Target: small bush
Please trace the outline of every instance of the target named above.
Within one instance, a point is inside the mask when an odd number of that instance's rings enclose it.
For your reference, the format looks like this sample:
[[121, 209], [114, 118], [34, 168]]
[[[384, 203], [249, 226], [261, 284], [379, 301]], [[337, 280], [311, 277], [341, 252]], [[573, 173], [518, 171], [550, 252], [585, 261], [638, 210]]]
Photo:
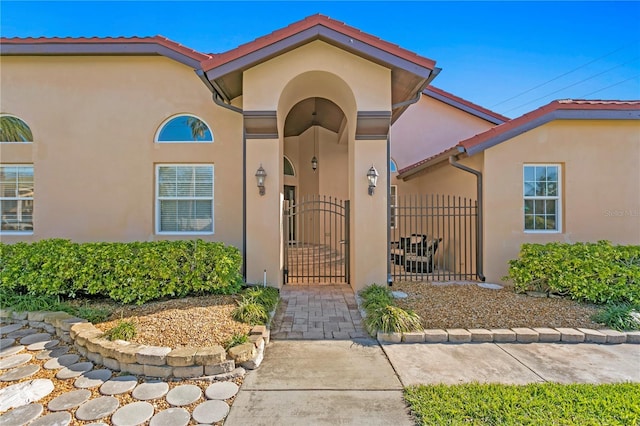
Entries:
[[592, 318], [593, 321], [604, 324], [608, 327], [619, 331], [634, 330], [640, 330], [640, 305], [634, 305], [627, 303], [622, 304], [613, 304], [606, 307], [597, 313]]
[[234, 334], [230, 339], [225, 342], [224, 347], [227, 351], [231, 348], [245, 343], [248, 342], [248, 336], [245, 334]]
[[35, 295], [59, 296], [73, 298], [79, 295], [99, 295], [119, 302], [142, 304], [148, 301], [168, 297], [182, 297], [192, 294], [212, 293], [217, 294], [234, 294], [240, 291], [242, 280], [240, 269], [242, 258], [238, 249], [217, 242], [191, 241], [166, 241], [119, 243], [76, 243], [60, 239], [49, 239], [32, 243], [0, 244], [0, 287], [20, 293]]
[[117, 325], [105, 332], [104, 337], [112, 341], [117, 340], [123, 340], [127, 341], [133, 339], [136, 335], [137, 332], [135, 323], [131, 321], [120, 320]]
[[615, 246], [605, 240], [597, 243], [582, 243], [570, 244], [560, 243], [538, 244], [523, 244], [518, 259], [509, 261], [509, 274], [502, 279], [513, 281], [516, 291], [539, 290], [568, 295], [572, 298], [599, 304], [622, 303], [640, 303], [640, 246]]
[[366, 313], [365, 324], [369, 333], [373, 336], [379, 331], [385, 333], [396, 333], [418, 331], [422, 329], [421, 320], [418, 315], [411, 311], [406, 311], [396, 306], [390, 305], [380, 307], [376, 307]]

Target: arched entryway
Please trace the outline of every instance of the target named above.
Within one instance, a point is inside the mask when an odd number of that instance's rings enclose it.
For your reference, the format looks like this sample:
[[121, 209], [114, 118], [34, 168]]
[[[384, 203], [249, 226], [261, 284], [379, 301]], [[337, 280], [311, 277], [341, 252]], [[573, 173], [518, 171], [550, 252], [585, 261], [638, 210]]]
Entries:
[[[332, 284], [349, 282], [349, 222], [348, 179], [348, 152], [346, 116], [337, 104], [323, 97], [311, 96], [296, 103], [289, 111], [284, 122], [284, 176], [283, 237], [284, 241], [283, 268], [283, 283], [288, 284]], [[293, 179], [286, 174], [288, 161], [297, 173]]]

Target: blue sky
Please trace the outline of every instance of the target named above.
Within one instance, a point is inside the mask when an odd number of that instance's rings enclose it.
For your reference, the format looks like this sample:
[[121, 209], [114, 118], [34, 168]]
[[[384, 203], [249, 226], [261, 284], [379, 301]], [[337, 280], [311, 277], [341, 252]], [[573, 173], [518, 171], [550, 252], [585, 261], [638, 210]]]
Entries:
[[5, 37], [70, 36], [148, 36], [160, 34], [196, 50], [207, 53], [220, 53], [315, 13], [321, 13], [432, 59], [443, 69], [433, 85], [510, 117], [515, 117], [556, 99], [640, 99], [640, 2], [551, 2], [455, 2], [410, 1], [406, 2], [367, 1], [228, 2], [206, 1], [184, 2], [163, 1], [59, 2], [4, 1], [0, 2], [0, 33]]

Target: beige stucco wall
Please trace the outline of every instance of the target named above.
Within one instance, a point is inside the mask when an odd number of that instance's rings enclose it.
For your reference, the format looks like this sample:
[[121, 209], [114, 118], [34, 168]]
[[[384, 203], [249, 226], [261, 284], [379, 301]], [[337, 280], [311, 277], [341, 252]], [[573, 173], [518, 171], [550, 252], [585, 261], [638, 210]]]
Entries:
[[[485, 151], [484, 177], [485, 187], [485, 273], [489, 281], [498, 281], [506, 273], [508, 260], [516, 258], [522, 243], [544, 243], [553, 241], [578, 242], [609, 240], [617, 244], [640, 244], [640, 122], [634, 121], [558, 120], [534, 129]], [[563, 210], [562, 233], [523, 233], [523, 194], [522, 183], [523, 165], [530, 163], [552, 163], [562, 165], [562, 202]]]
[[400, 169], [450, 148], [460, 141], [494, 127], [494, 125], [482, 119], [423, 94], [421, 98], [417, 103], [410, 106], [393, 125], [390, 132], [391, 142], [391, 154]]
[[[0, 145], [1, 163], [33, 163], [35, 176], [34, 231], [32, 236], [0, 236], [4, 242], [40, 240], [44, 238], [61, 237], [81, 241], [126, 241], [200, 237], [207, 240], [222, 241], [241, 248], [242, 242], [242, 116], [217, 106], [211, 101], [211, 94], [191, 68], [164, 57], [53, 57], [6, 57], [2, 58], [1, 93], [1, 112], [19, 116], [32, 128], [35, 140], [32, 145]], [[155, 233], [155, 165], [160, 163], [214, 163], [215, 235], [160, 236]], [[211, 144], [154, 144], [157, 128], [169, 117], [181, 113], [194, 114], [206, 122], [213, 131], [215, 142]]]
[[[367, 196], [366, 173], [371, 164], [375, 164], [382, 175], [386, 176], [386, 141], [355, 141], [357, 111], [389, 111], [391, 99], [390, 70], [320, 41], [315, 41], [278, 56], [245, 71], [243, 75], [243, 108], [247, 111], [277, 111], [278, 134], [280, 138], [279, 151], [269, 152], [260, 151], [264, 161], [273, 162], [277, 158], [281, 161], [285, 146], [292, 142], [282, 137], [285, 119], [295, 104], [310, 97], [322, 97], [335, 103], [345, 114], [347, 125], [347, 147], [331, 147], [325, 141], [330, 137], [320, 128], [319, 170], [323, 168], [326, 159], [327, 168], [347, 164], [348, 175], [329, 176], [328, 170], [316, 172], [315, 177], [306, 164], [311, 158], [308, 139], [312, 132], [303, 133], [298, 139], [298, 181], [302, 192], [316, 189], [334, 191], [338, 177], [344, 176], [348, 179], [342, 183], [352, 204], [351, 233], [351, 284], [356, 290], [375, 281], [384, 281], [386, 274], [386, 191], [378, 191], [375, 197]], [[268, 272], [268, 284], [279, 286], [282, 281], [282, 213], [280, 209], [252, 210], [251, 191], [247, 191], [248, 223], [258, 213], [272, 226], [279, 224], [280, 228], [260, 232], [247, 228], [247, 237], [255, 247], [248, 251], [247, 272], [248, 280], [262, 278], [263, 269], [259, 265], [277, 265], [276, 256], [280, 255], [279, 272]], [[283, 179], [278, 179], [278, 193], [265, 194], [265, 201], [272, 205], [282, 198]], [[378, 182], [383, 189], [387, 183], [385, 177]], [[348, 153], [346, 163], [336, 159]], [[380, 204], [380, 208], [371, 210], [371, 203]]]

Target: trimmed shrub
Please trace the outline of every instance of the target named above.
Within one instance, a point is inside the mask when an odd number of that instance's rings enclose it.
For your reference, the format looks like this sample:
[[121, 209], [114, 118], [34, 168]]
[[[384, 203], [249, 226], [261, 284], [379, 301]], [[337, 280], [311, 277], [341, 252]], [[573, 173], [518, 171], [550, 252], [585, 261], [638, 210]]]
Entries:
[[165, 297], [181, 297], [197, 293], [235, 294], [240, 290], [242, 282], [240, 271], [242, 259], [238, 249], [217, 242], [191, 241], [170, 241], [115, 243], [76, 243], [60, 239], [50, 239], [28, 244], [20, 243], [12, 245], [0, 244], [0, 287], [34, 295], [57, 295], [74, 298], [77, 294], [98, 295], [111, 298], [117, 302], [142, 304], [148, 301]]
[[599, 304], [620, 303], [627, 302], [636, 304], [640, 302], [640, 246], [615, 246], [606, 240], [596, 243], [579, 243], [573, 244], [559, 243], [537, 244], [523, 244], [518, 259], [509, 261], [508, 275], [502, 278], [514, 281], [515, 290], [519, 292], [534, 290], [566, 295], [572, 298]]

